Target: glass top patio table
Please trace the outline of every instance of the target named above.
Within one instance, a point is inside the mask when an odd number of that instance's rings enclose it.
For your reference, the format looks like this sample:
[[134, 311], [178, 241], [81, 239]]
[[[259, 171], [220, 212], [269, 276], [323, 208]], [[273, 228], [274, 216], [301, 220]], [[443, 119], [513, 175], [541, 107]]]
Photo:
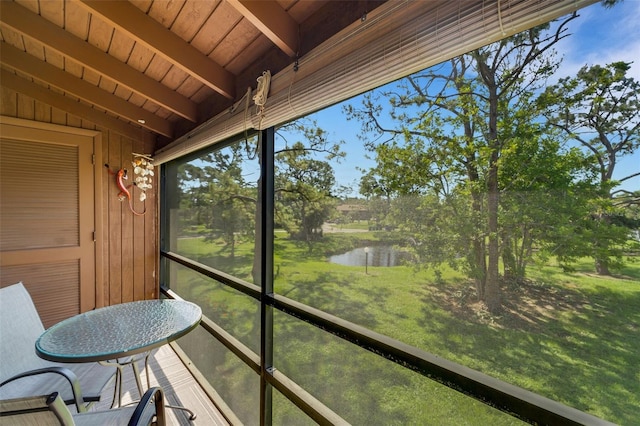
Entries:
[[83, 313], [59, 322], [48, 329], [38, 338], [35, 345], [37, 355], [46, 360], [73, 363], [112, 360], [148, 351], [174, 340], [188, 333], [199, 324], [202, 314], [200, 307], [193, 303], [181, 300], [161, 299], [124, 303], [101, 308]]

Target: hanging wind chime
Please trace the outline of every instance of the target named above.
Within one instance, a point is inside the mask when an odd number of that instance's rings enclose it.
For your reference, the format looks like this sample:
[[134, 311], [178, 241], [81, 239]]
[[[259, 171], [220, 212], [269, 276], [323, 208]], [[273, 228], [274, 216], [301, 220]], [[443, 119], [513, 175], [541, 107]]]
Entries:
[[132, 184], [126, 185], [125, 182], [128, 178], [128, 169], [122, 168], [115, 172], [110, 169], [108, 164], [105, 164], [110, 174], [115, 176], [117, 186], [120, 191], [118, 197], [121, 202], [127, 200], [131, 212], [136, 215], [144, 215], [146, 212], [146, 208], [141, 212], [136, 211], [133, 206], [132, 192], [128, 189], [135, 185], [140, 191], [139, 200], [143, 203], [146, 199], [146, 191], [152, 188], [152, 179], [154, 172], [153, 160], [150, 156], [143, 154], [132, 153], [134, 158], [132, 162], [134, 177]]

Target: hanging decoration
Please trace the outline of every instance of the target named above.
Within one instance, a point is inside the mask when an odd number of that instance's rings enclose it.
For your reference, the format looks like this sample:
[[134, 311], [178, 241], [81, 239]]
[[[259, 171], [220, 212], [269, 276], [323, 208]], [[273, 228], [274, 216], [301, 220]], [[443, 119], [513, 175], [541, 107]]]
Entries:
[[148, 155], [132, 153], [134, 157], [132, 164], [135, 176], [132, 184], [126, 185], [125, 182], [128, 178], [128, 169], [122, 168], [115, 172], [111, 170], [108, 164], [105, 165], [111, 175], [115, 175], [117, 188], [120, 190], [118, 197], [121, 202], [127, 200], [131, 212], [136, 215], [144, 215], [146, 212], [146, 208], [141, 212], [136, 211], [133, 206], [132, 192], [128, 189], [135, 185], [140, 191], [139, 201], [146, 201], [146, 191], [152, 188], [152, 178], [154, 175], [152, 160]]
[[257, 86], [255, 95], [253, 96], [253, 100], [256, 107], [256, 112], [259, 116], [259, 123], [257, 129], [262, 131], [262, 124], [264, 117], [264, 111], [270, 87], [271, 77], [271, 73], [269, 70], [265, 70], [261, 76], [257, 78]]
[[153, 159], [149, 156], [142, 154], [133, 153], [134, 159], [133, 164], [135, 177], [134, 180], [134, 184], [141, 190], [139, 198], [143, 202], [146, 198], [146, 191], [152, 188], [152, 180], [154, 173]]

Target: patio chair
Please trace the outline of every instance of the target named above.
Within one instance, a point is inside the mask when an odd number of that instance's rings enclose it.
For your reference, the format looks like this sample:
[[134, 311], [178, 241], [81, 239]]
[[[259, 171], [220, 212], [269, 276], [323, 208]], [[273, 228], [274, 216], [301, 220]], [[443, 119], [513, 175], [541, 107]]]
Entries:
[[75, 404], [78, 412], [86, 411], [87, 405], [99, 400], [102, 391], [115, 375], [115, 368], [108, 367], [95, 363], [64, 364], [47, 361], [38, 357], [35, 352], [35, 342], [44, 330], [42, 322], [30, 296], [23, 284], [20, 282], [0, 289], [0, 396], [1, 400], [37, 395], [47, 395], [58, 392], [61, 399], [67, 404]]
[[23, 425], [52, 425], [59, 424], [65, 426], [76, 425], [80, 426], [99, 425], [142, 425], [146, 426], [152, 424], [160, 426], [165, 426], [164, 395], [162, 389], [157, 386], [148, 390], [138, 404], [104, 411], [92, 411], [80, 413], [71, 413], [60, 396], [57, 392], [48, 395], [0, 401], [0, 424]]

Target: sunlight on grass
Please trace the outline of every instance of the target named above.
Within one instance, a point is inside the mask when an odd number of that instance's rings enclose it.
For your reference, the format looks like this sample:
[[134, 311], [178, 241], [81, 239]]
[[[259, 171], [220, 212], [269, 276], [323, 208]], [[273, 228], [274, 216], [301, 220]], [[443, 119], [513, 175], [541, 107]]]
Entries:
[[[328, 235], [321, 243], [310, 245], [288, 240], [279, 234], [275, 241], [275, 291], [280, 294], [442, 357], [619, 424], [632, 424], [640, 415], [640, 373], [632, 371], [640, 362], [640, 262], [630, 263], [614, 277], [600, 277], [593, 273], [593, 266], [588, 259], [581, 260], [573, 273], [563, 272], [554, 262], [529, 268], [528, 281], [518, 287], [504, 287], [504, 312], [492, 317], [477, 303], [473, 286], [462, 273], [444, 267], [437, 276], [433, 270], [416, 268], [412, 265], [391, 267], [344, 266], [328, 263], [328, 256], [381, 241], [379, 232]], [[386, 418], [388, 424], [439, 424], [444, 418], [459, 424], [517, 424], [515, 420], [405, 369], [282, 314], [276, 314], [275, 330], [278, 367], [347, 419], [359, 425]], [[257, 326], [257, 305], [244, 303], [243, 297], [232, 297], [217, 284], [198, 281], [186, 271], [178, 271], [179, 293], [190, 293], [214, 319], [255, 348]], [[223, 245], [200, 238], [190, 238], [179, 241], [180, 251], [192, 258], [215, 259], [215, 268], [241, 270], [243, 280], [250, 274], [253, 243], [238, 244], [232, 260]], [[284, 418], [295, 415], [292, 407], [273, 410]], [[368, 409], [362, 409], [363, 394], [374, 404]]]

